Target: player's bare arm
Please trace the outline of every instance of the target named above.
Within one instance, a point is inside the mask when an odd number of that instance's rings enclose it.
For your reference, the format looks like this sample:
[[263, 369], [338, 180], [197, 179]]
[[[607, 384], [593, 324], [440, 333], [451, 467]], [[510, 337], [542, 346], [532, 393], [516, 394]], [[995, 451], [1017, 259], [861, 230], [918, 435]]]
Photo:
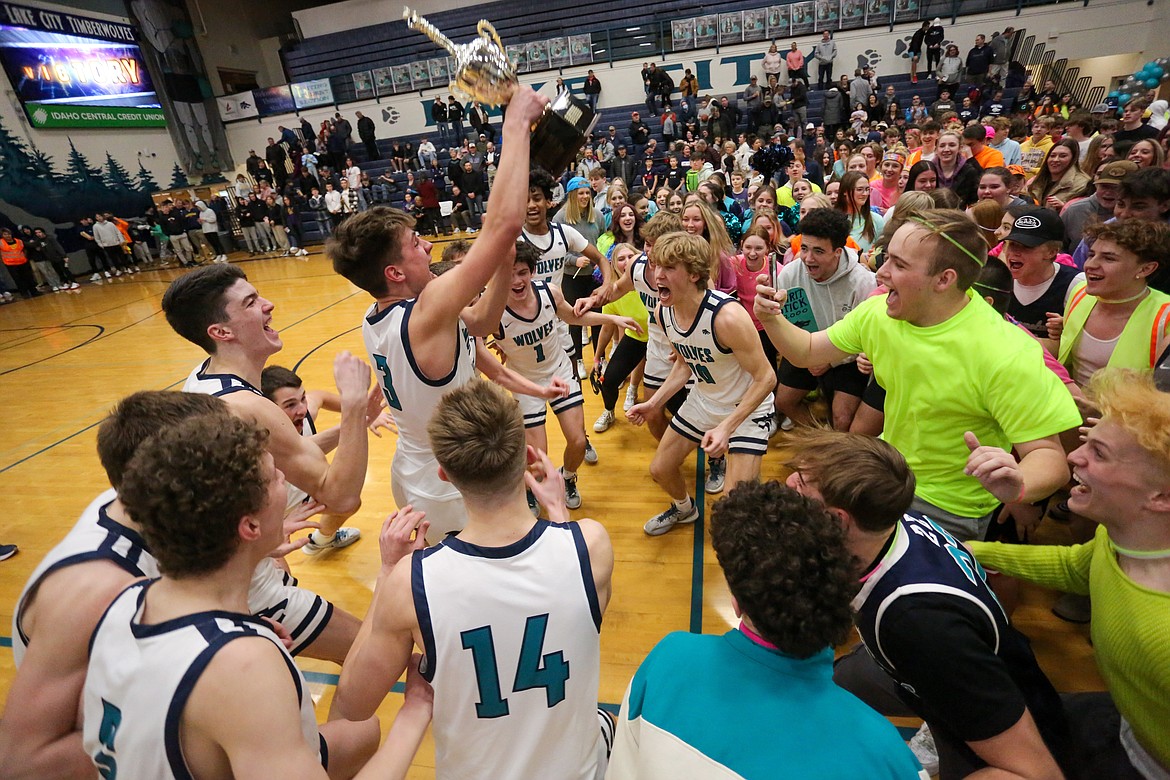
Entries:
[[0, 777], [16, 780], [51, 780], [95, 776], [94, 764], [83, 748], [80, 726], [80, 702], [88, 664], [88, 638], [115, 597], [138, 578], [109, 561], [94, 561], [66, 567], [47, 576], [32, 596], [23, 616], [22, 629], [30, 639], [24, 658], [12, 682], [4, 714], [0, 721]]
[[719, 342], [731, 349], [733, 355], [741, 367], [751, 375], [752, 381], [741, 400], [732, 412], [718, 427], [722, 429], [725, 449], [727, 437], [743, 423], [771, 392], [775, 383], [775, 376], [762, 349], [754, 324], [744, 308], [733, 304], [724, 306], [718, 311], [714, 322]]
[[497, 330], [506, 305], [515, 257], [515, 245], [514, 241], [507, 253], [506, 261], [502, 261], [489, 281], [483, 294], [470, 306], [464, 309], [461, 318], [471, 334], [477, 337], [486, 337]]
[[505, 366], [483, 343], [481, 339], [476, 342], [476, 366], [486, 378], [513, 393], [551, 399], [567, 396], [570, 391], [568, 384], [558, 377], [554, 377], [547, 386], [536, 384]]
[[614, 563], [614, 556], [612, 544], [607, 532], [602, 524], [592, 519], [584, 518], [578, 521], [589, 551], [590, 563], [601, 612], [605, 613], [612, 594], [612, 575]]
[[631, 330], [641, 335], [643, 331], [641, 325], [631, 318], [588, 311], [579, 315], [575, 313], [574, 308], [567, 303], [558, 285], [548, 285], [555, 302], [558, 318], [571, 325], [594, 326], [603, 326], [610, 325], [618, 328]]

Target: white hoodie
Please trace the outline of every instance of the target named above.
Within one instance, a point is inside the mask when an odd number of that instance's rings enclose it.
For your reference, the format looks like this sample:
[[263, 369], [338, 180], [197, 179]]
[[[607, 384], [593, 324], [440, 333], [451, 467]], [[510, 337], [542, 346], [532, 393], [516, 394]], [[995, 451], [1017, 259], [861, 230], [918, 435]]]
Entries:
[[[801, 287], [807, 294], [818, 331], [823, 331], [841, 319], [872, 294], [877, 285], [874, 273], [860, 264], [854, 250], [845, 248], [840, 258], [837, 271], [826, 282], [818, 282], [812, 279], [806, 267], [799, 257], [782, 268], [777, 277], [778, 286], [786, 288]], [[835, 365], [853, 361], [856, 357], [850, 356]]]
[[200, 208], [199, 217], [203, 233], [218, 233], [218, 219], [216, 214], [207, 204], [202, 201], [197, 201], [195, 205]]

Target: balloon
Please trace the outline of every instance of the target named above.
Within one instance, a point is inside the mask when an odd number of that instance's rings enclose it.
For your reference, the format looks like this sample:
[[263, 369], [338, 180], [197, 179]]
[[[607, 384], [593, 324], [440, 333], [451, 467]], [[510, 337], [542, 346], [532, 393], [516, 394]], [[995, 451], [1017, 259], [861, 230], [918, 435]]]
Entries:
[[1114, 99], [1118, 98], [1120, 94], [1118, 90], [1114, 90], [1109, 93], [1107, 97]]
[[1160, 78], [1165, 73], [1165, 69], [1161, 66], [1155, 63], [1151, 63], [1151, 64], [1147, 69], [1151, 76], [1156, 78]]
[[1119, 96], [1118, 101], [1119, 105], [1122, 106], [1126, 105], [1131, 99], [1133, 95], [1127, 94], [1123, 94]]
[[1144, 83], [1146, 87], [1152, 89], [1157, 87], [1160, 82], [1158, 78], [1150, 78], [1146, 79]]

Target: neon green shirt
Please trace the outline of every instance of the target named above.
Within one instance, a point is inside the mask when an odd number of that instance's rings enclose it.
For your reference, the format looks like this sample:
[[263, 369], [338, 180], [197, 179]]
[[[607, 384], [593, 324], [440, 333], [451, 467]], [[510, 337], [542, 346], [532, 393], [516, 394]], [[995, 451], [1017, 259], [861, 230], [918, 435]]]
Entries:
[[648, 341], [648, 324], [649, 314], [637, 291], [632, 290], [614, 301], [603, 306], [602, 313], [607, 314], [629, 317], [637, 322], [643, 331], [641, 335], [630, 329], [625, 329], [625, 335], [634, 339], [644, 342]]
[[1091, 542], [1073, 546], [1037, 546], [974, 542], [968, 543], [980, 564], [1040, 585], [1092, 597], [1091, 633], [1097, 664], [1119, 711], [1132, 727], [1138, 742], [1161, 764], [1170, 768], [1170, 741], [1165, 730], [1170, 722], [1170, 605], [1170, 593], [1156, 591], [1134, 583], [1122, 570], [1110, 545], [1107, 528], [1099, 525]]
[[968, 291], [969, 303], [949, 320], [931, 327], [919, 327], [886, 315], [885, 296], [870, 297], [826, 331], [835, 347], [852, 355], [863, 351], [874, 364], [874, 377], [886, 391], [884, 439], [901, 451], [917, 477], [917, 496], [959, 517], [978, 518], [992, 511], [999, 503], [976, 479], [963, 473], [970, 452], [964, 441], [964, 431], [974, 431], [982, 444], [1009, 449], [1013, 444], [1037, 440], [1081, 425], [1081, 417], [1069, 391], [1044, 362], [1040, 344], [1019, 328], [1005, 321], [985, 301]]

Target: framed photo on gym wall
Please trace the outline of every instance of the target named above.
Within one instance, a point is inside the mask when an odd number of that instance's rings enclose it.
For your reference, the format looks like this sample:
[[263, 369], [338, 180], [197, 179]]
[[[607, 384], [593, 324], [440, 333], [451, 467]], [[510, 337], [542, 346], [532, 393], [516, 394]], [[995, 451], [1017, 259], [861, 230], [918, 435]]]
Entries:
[[815, 24], [814, 19], [815, 14], [814, 7], [814, 3], [806, 1], [791, 4], [791, 35], [797, 35], [812, 32]]
[[707, 47], [716, 45], [718, 38], [719, 25], [718, 23], [719, 19], [717, 15], [708, 15], [695, 18], [695, 43], [696, 47]]
[[593, 54], [591, 38], [591, 34], [583, 34], [569, 36], [570, 61], [572, 65], [586, 64], [593, 62]]
[[390, 68], [392, 75], [393, 84], [395, 93], [409, 92], [413, 89], [410, 65], [395, 65]]
[[355, 97], [359, 99], [373, 97], [375, 93], [374, 88], [374, 84], [372, 72], [368, 70], [353, 73], [352, 77], [355, 93]]
[[677, 51], [691, 49], [695, 47], [695, 19], [681, 19], [672, 21], [672, 50]]
[[767, 9], [759, 8], [743, 11], [743, 41], [759, 41], [767, 38]]
[[528, 64], [527, 49], [524, 44], [505, 45], [506, 53], [509, 59], [514, 65], [517, 71], [521, 73], [528, 72], [529, 68]]
[[741, 43], [743, 40], [743, 19], [742, 12], [735, 12], [720, 14], [719, 40], [721, 45], [736, 43]]
[[787, 36], [790, 30], [790, 7], [786, 5], [784, 6], [771, 6], [767, 8], [767, 36], [772, 39]]
[[895, 23], [910, 21], [916, 21], [920, 18], [919, 5], [919, 0], [895, 0], [894, 11], [894, 19]]
[[841, 29], [854, 29], [862, 27], [864, 24], [865, 0], [841, 0], [841, 10], [840, 25]]
[[547, 41], [534, 41], [527, 44], [527, 51], [529, 67], [529, 71], [535, 71], [548, 69], [549, 65], [548, 46]]
[[890, 17], [892, 5], [891, 0], [867, 0], [865, 8], [865, 24], [868, 26], [890, 22]]
[[395, 89], [394, 85], [393, 72], [391, 67], [375, 68], [372, 72], [375, 88], [379, 96], [390, 95], [394, 93]]
[[825, 30], [834, 31], [839, 30], [839, 4], [838, 0], [815, 0], [816, 20], [815, 32], [820, 32]]
[[550, 66], [555, 68], [568, 66], [571, 64], [568, 40], [566, 37], [556, 37], [548, 39], [548, 53]]
[[428, 61], [423, 60], [410, 63], [410, 73], [412, 89], [416, 89], [427, 88], [431, 86], [431, 82], [429, 70]]

